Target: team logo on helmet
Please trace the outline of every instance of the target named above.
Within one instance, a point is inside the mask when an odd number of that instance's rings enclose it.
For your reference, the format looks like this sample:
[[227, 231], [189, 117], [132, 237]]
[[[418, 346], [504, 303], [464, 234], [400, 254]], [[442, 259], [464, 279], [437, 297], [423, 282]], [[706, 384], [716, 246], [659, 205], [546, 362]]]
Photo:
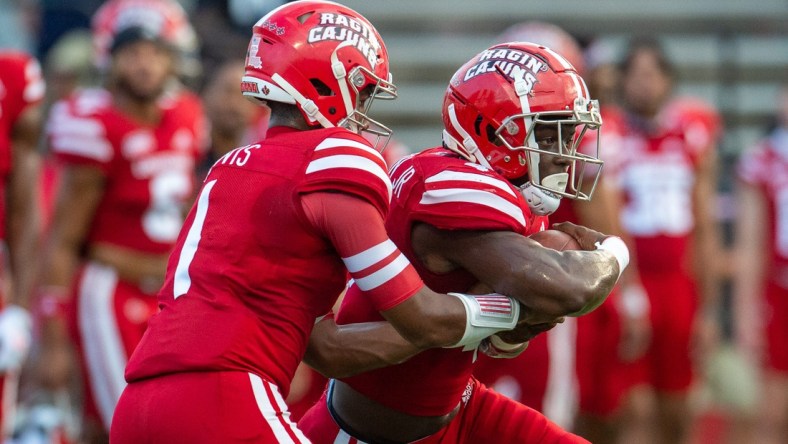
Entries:
[[278, 24], [266, 20], [259, 24], [259, 26], [263, 28], [267, 28], [269, 31], [277, 33], [275, 34], [279, 36], [286, 34], [285, 33], [285, 27], [281, 27], [277, 25]]
[[309, 30], [307, 43], [312, 43], [329, 40], [334, 41], [347, 41], [363, 55], [369, 63], [370, 67], [374, 68], [377, 62], [377, 56], [381, 49], [381, 46], [374, 33], [367, 24], [355, 18], [339, 13], [324, 12], [320, 16], [320, 20], [318, 24]]
[[259, 35], [253, 35], [247, 52], [246, 65], [258, 69], [262, 69], [262, 60], [259, 54], [259, 49], [261, 38]]
[[478, 61], [468, 69], [461, 80], [465, 82], [475, 77], [483, 74], [497, 72], [513, 80], [524, 78], [526, 88], [529, 92], [537, 80], [537, 76], [539, 72], [545, 72], [549, 69], [546, 61], [536, 55], [517, 49], [499, 48], [486, 50], [479, 54]]

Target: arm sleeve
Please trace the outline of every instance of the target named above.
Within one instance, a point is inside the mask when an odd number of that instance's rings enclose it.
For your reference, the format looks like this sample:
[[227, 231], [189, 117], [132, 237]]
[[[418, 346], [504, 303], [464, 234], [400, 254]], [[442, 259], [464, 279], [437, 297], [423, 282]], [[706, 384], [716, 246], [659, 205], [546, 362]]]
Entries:
[[374, 205], [359, 198], [344, 193], [316, 192], [302, 195], [302, 205], [307, 218], [315, 229], [329, 240], [342, 259], [356, 284], [371, 300], [376, 310], [383, 311], [390, 309], [417, 293], [424, 285], [414, 268], [403, 254], [389, 238], [385, 230], [383, 220], [378, 210]]
[[305, 172], [303, 184], [299, 187], [299, 192], [304, 193], [327, 191], [334, 191], [361, 198], [373, 205], [384, 218], [387, 214], [392, 191], [392, 187], [383, 157], [363, 138], [346, 130], [337, 131], [325, 139], [316, 147]]

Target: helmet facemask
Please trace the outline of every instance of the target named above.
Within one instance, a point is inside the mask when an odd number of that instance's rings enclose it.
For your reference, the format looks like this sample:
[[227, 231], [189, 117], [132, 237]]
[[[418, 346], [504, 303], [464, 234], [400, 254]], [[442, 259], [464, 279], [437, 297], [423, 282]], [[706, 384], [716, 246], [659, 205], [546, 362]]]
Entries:
[[[602, 123], [597, 102], [577, 98], [572, 111], [549, 111], [517, 114], [507, 117], [495, 131], [494, 136], [496, 141], [510, 150], [517, 161], [527, 163], [528, 183], [544, 192], [549, 196], [559, 199], [563, 197], [586, 201], [591, 199], [602, 171], [603, 161], [599, 159], [599, 131], [594, 132], [595, 141], [592, 153], [580, 153], [578, 148], [587, 131], [598, 129]], [[556, 156], [566, 159], [570, 165], [567, 173], [555, 174], [542, 178], [539, 169], [541, 156]], [[536, 140], [536, 129], [538, 125], [547, 125], [556, 127], [558, 152], [540, 147]], [[564, 128], [567, 124], [574, 127], [571, 141], [564, 143]], [[514, 146], [514, 140], [524, 141], [524, 145]], [[524, 138], [515, 137], [524, 129], [526, 133]], [[583, 183], [591, 179], [590, 189]]]
[[338, 126], [344, 127], [359, 134], [369, 134], [368, 139], [379, 152], [384, 150], [393, 132], [390, 128], [371, 118], [368, 114], [375, 99], [386, 100], [393, 100], [397, 98], [397, 89], [390, 79], [384, 80], [368, 69], [362, 66], [356, 66], [350, 72], [346, 79], [337, 79], [341, 86], [343, 82], [349, 84], [355, 98], [355, 102], [351, 108], [346, 101], [346, 108], [350, 108], [347, 116], [339, 122]]

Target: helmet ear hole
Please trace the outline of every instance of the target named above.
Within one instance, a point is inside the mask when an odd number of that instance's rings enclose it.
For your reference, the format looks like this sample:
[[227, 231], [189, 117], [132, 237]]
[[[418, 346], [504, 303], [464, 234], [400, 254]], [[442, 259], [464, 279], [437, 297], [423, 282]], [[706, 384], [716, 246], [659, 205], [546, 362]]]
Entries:
[[483, 119], [482, 115], [478, 115], [475, 121], [474, 122], [474, 130], [477, 136], [481, 136], [482, 135], [481, 130], [481, 126]]
[[488, 123], [485, 127], [486, 133], [486, 137], [489, 142], [495, 145], [500, 146], [501, 144], [497, 137], [496, 136], [496, 130], [492, 125]]
[[335, 94], [333, 90], [330, 87], [320, 80], [315, 78], [311, 78], [310, 82], [313, 86], [317, 92], [319, 96], [334, 96]]

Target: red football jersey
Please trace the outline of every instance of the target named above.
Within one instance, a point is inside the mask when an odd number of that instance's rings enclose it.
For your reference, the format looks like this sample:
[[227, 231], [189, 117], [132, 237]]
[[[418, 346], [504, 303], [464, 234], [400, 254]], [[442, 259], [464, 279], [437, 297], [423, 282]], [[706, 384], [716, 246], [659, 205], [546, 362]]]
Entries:
[[[254, 373], [275, 383], [286, 397], [296, 368], [303, 356], [315, 318], [327, 314], [345, 286], [348, 272], [364, 288], [366, 300], [376, 310], [385, 310], [410, 297], [424, 285], [414, 270], [385, 234], [383, 219], [388, 210], [391, 186], [383, 159], [363, 138], [342, 128], [301, 131], [273, 126], [264, 141], [228, 152], [214, 164], [186, 221], [168, 265], [165, 283], [159, 294], [161, 312], [151, 319], [148, 330], [128, 363], [126, 375], [128, 381], [175, 372], [216, 371], [242, 371]], [[330, 192], [323, 199], [339, 195], [363, 204], [372, 214], [335, 214], [335, 218], [346, 217], [357, 226], [341, 232], [346, 238], [331, 238], [308, 215], [304, 203], [314, 192]], [[381, 241], [371, 235], [375, 221], [375, 217]]]
[[27, 107], [42, 100], [44, 93], [44, 83], [38, 62], [26, 54], [15, 52], [0, 51], [0, 239], [4, 239], [6, 222], [5, 209], [7, 180], [13, 163], [12, 156], [11, 136], [16, 121]]
[[47, 129], [50, 146], [59, 161], [69, 164], [90, 165], [98, 168], [106, 175], [106, 185], [103, 197], [92, 222], [88, 237], [89, 243], [107, 243], [147, 253], [160, 254], [169, 252], [180, 230], [186, 208], [193, 193], [195, 166], [205, 147], [205, 120], [199, 99], [191, 93], [181, 92], [165, 96], [159, 103], [162, 113], [161, 122], [155, 126], [140, 124], [114, 107], [110, 93], [105, 90], [91, 89], [78, 92], [72, 97], [53, 106]]
[[621, 216], [622, 227], [632, 236], [636, 246], [639, 267], [645, 270], [673, 272], [681, 271], [689, 244], [689, 237], [694, 227], [692, 196], [698, 164], [709, 148], [713, 148], [720, 131], [719, 116], [708, 106], [699, 101], [690, 99], [678, 99], [665, 108], [649, 128], [629, 117], [625, 120], [619, 146], [607, 145], [602, 149], [612, 148], [613, 154], [605, 156], [605, 171], [612, 179], [612, 183], [624, 192], [624, 203]]
[[[445, 230], [489, 230], [512, 231], [525, 235], [546, 228], [546, 218], [533, 218], [521, 193], [502, 177], [485, 167], [466, 161], [453, 152], [440, 148], [434, 148], [406, 158], [393, 166], [390, 172], [393, 188], [390, 213], [387, 219], [386, 228], [392, 240], [411, 261], [428, 287], [438, 292], [465, 291], [479, 280], [463, 269], [440, 275], [430, 272], [416, 260], [411, 241], [411, 229], [415, 223], [426, 223]], [[355, 389], [379, 403], [409, 414], [430, 416], [447, 414], [459, 403], [471, 374], [475, 351], [465, 352], [460, 348], [426, 350], [402, 364], [368, 372], [343, 380]], [[382, 316], [362, 296], [355, 284], [348, 290], [335, 320], [341, 324], [383, 320]]]
[[766, 198], [768, 215], [767, 219], [769, 228], [767, 236], [771, 267], [768, 271], [768, 277], [783, 287], [788, 289], [788, 131], [776, 131], [768, 138], [762, 141], [752, 149], [745, 152], [740, 158], [737, 170], [738, 176], [743, 181], [760, 189]]

